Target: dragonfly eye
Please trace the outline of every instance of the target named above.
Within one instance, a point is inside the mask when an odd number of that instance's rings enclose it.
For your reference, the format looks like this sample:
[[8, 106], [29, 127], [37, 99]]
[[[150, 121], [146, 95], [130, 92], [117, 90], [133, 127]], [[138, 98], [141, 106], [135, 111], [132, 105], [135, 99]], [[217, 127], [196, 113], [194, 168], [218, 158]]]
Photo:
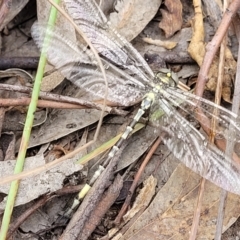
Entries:
[[156, 74], [156, 78], [162, 82], [170, 86], [175, 87], [178, 85], [178, 78], [176, 74], [170, 70], [168, 69], [160, 69], [160, 71]]

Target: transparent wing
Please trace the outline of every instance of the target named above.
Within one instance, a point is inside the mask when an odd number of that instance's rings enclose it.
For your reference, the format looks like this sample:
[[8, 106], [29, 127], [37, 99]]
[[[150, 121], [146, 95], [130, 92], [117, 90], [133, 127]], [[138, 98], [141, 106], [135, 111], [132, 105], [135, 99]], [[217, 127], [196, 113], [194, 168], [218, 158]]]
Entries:
[[[73, 42], [62, 34], [61, 33], [60, 29], [48, 30], [47, 34], [49, 37], [47, 42], [44, 42], [44, 38], [46, 33], [47, 25], [34, 24], [32, 28], [32, 36], [38, 47], [44, 50], [50, 63], [54, 65], [65, 77], [79, 87], [83, 88], [87, 91], [91, 92], [94, 96], [104, 97], [105, 93], [105, 83], [102, 77], [102, 73], [98, 69], [96, 61], [92, 53], [83, 45]], [[136, 82], [135, 79], [109, 63], [105, 63], [107, 79], [108, 81], [108, 100], [124, 106], [130, 105], [143, 96], [144, 92], [144, 89], [140, 89], [141, 86], [136, 86]]]
[[[230, 139], [238, 143], [240, 140], [240, 134], [239, 117], [235, 114], [220, 106], [206, 99], [197, 96], [189, 92], [185, 92], [179, 89], [166, 88], [162, 94], [172, 105], [176, 106], [185, 112], [194, 116], [194, 112], [198, 106], [202, 109], [200, 114], [204, 115], [210, 119], [215, 118], [219, 125], [219, 127], [215, 130], [216, 136], [220, 138], [224, 138], [228, 140]], [[233, 137], [229, 135], [228, 131], [230, 123], [234, 129], [235, 136], [234, 140], [231, 138]], [[204, 125], [206, 123], [202, 122], [200, 123]], [[215, 113], [217, 109], [217, 116]], [[181, 102], [181, 104], [178, 103]]]
[[173, 108], [168, 102], [161, 98], [158, 103], [165, 113], [166, 114], [162, 121], [162, 125], [158, 127], [166, 133], [162, 138], [163, 141], [176, 158], [177, 158], [189, 168], [198, 174], [222, 188], [233, 193], [240, 195], [240, 171], [239, 167], [236, 163], [232, 163], [230, 158], [226, 157], [224, 153], [214, 146], [206, 141], [204, 136], [197, 130]]
[[147, 82], [155, 76], [145, 61], [135, 48], [125, 39], [120, 35], [116, 31], [107, 20], [100, 8], [96, 5], [95, 1], [89, 0], [85, 1], [75, 0], [64, 0], [65, 4], [68, 11], [74, 21], [81, 29], [85, 33], [99, 53], [111, 62], [129, 71], [133, 74], [137, 76], [137, 79], [141, 82]]
[[73, 19], [81, 19], [81, 21], [89, 22], [91, 24], [97, 26], [101, 26], [105, 25], [108, 21], [106, 17], [102, 11], [100, 10], [98, 6], [94, 0], [83, 0], [85, 1], [75, 0], [71, 1], [65, 0], [67, 1], [64, 0], [66, 6]]

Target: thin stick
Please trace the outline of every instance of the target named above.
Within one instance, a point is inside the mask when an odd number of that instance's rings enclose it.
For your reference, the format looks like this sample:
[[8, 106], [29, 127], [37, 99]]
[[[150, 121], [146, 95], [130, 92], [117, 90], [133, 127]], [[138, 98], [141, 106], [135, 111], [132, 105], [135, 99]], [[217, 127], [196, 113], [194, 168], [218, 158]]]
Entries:
[[197, 232], [199, 224], [201, 211], [203, 197], [204, 189], [206, 180], [207, 179], [203, 178], [201, 179], [201, 183], [198, 195], [197, 206], [195, 212], [194, 211], [193, 223], [191, 227], [190, 235], [189, 240], [195, 240], [197, 235]]
[[201, 97], [203, 93], [205, 85], [208, 79], [207, 75], [209, 71], [212, 62], [215, 55], [230, 24], [233, 16], [235, 15], [238, 10], [240, 6], [240, 0], [233, 0], [224, 15], [218, 29], [213, 38], [211, 42], [210, 41], [206, 47], [206, 53], [201, 67], [199, 72], [198, 79], [196, 84], [195, 93], [196, 95]]
[[[225, 55], [227, 39], [227, 35], [225, 35], [221, 44], [218, 71], [218, 78], [216, 91], [215, 98], [215, 103], [219, 105], [221, 100], [222, 91], [222, 87], [224, 75]], [[215, 235], [214, 239], [216, 240], [220, 240], [222, 235], [222, 229], [224, 217], [226, 200], [228, 192], [226, 190], [222, 189], [221, 191], [218, 209], [218, 211]], [[223, 10], [226, 11], [228, 4], [226, 0], [225, 0], [223, 6]], [[213, 122], [213, 129], [216, 129], [217, 125], [217, 123], [214, 118], [212, 124]], [[215, 114], [217, 115], [219, 114], [217, 109], [214, 109]], [[212, 139], [214, 142], [214, 135]]]
[[[77, 98], [66, 96], [64, 96], [48, 92], [40, 91], [39, 96], [43, 99], [47, 100], [51, 100], [59, 102], [62, 102], [73, 103], [88, 107], [88, 108], [92, 108], [100, 110], [104, 109], [102, 108], [104, 107], [100, 104], [98, 104], [98, 101], [89, 102], [91, 101], [82, 100]], [[23, 86], [19, 86], [8, 84], [1, 84], [0, 87], [1, 90], [11, 91], [25, 93], [29, 94], [32, 92], [32, 88]], [[105, 109], [106, 112], [111, 112], [112, 109], [111, 108], [106, 106]]]

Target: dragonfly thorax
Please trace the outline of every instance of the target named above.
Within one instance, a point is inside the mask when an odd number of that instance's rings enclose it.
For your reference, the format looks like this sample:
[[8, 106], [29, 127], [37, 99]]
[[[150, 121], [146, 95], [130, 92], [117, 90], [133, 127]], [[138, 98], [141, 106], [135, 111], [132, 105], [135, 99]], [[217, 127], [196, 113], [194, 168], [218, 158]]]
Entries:
[[164, 84], [160, 82], [161, 83], [151, 86], [153, 87], [152, 90], [145, 95], [142, 101], [141, 107], [144, 109], [147, 109], [151, 107], [151, 106], [154, 102], [156, 98], [156, 94], [157, 95], [162, 92], [164, 86], [163, 86]]

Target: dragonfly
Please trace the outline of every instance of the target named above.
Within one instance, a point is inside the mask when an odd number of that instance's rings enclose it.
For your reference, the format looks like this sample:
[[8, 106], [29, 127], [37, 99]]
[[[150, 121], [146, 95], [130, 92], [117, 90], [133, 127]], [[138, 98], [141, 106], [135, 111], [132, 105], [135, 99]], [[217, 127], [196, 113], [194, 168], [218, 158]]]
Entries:
[[[159, 119], [155, 119], [156, 130], [164, 133], [161, 137], [164, 143], [176, 158], [198, 174], [222, 188], [230, 192], [240, 195], [240, 166], [224, 153], [211, 143], [190, 123], [186, 120], [182, 113], [194, 115], [197, 108], [201, 110], [201, 114], [211, 119], [216, 119], [220, 126], [215, 131], [216, 135], [227, 140], [231, 138], [228, 131], [231, 126], [235, 134], [234, 143], [238, 143], [240, 139], [239, 117], [230, 111], [208, 100], [177, 88], [178, 82], [173, 72], [162, 70], [163, 75], [159, 73], [154, 74], [146, 62], [137, 50], [123, 37], [113, 27], [94, 0], [64, 0], [67, 11], [74, 21], [91, 41], [104, 63], [108, 84], [108, 93], [107, 100], [122, 106], [128, 106], [135, 103], [137, 99], [142, 99], [141, 107], [132, 121], [126, 128], [120, 139], [112, 148], [107, 157], [107, 164], [119, 150], [122, 144], [131, 133], [135, 125], [147, 110], [154, 111], [160, 108], [165, 114]], [[48, 61], [58, 69], [64, 76], [74, 84], [98, 97], [103, 98], [105, 94], [105, 83], [94, 56], [90, 50], [83, 44], [73, 42], [56, 27], [47, 32], [49, 37], [48, 46], [44, 45], [44, 37], [46, 33], [46, 25], [35, 23], [32, 28], [32, 35], [38, 47], [45, 50]], [[105, 167], [101, 165], [92, 178], [86, 188], [90, 188]], [[218, 110], [218, 115], [214, 115], [214, 109]]]

